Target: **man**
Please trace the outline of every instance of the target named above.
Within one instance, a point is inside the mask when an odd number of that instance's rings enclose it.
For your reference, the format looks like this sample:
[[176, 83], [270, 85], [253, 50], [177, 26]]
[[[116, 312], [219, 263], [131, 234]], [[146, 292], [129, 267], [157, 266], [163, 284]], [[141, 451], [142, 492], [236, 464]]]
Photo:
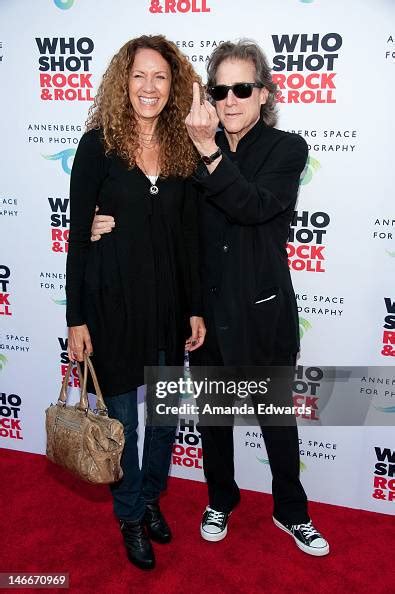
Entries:
[[[215, 107], [207, 101], [201, 103], [198, 85], [194, 84], [194, 97], [191, 111], [186, 120], [188, 132], [204, 163], [199, 169], [196, 178], [203, 192], [200, 202], [202, 231], [204, 316], [207, 328], [206, 344], [200, 350], [200, 362], [205, 365], [225, 366], [256, 365], [276, 365], [294, 367], [299, 346], [298, 319], [296, 303], [287, 262], [286, 243], [297, 197], [299, 178], [307, 159], [307, 145], [300, 136], [275, 130], [275, 88], [266, 59], [258, 46], [246, 40], [235, 44], [228, 42], [222, 44], [213, 52], [208, 63], [208, 91]], [[264, 426], [262, 430], [273, 476], [274, 524], [294, 537], [299, 548], [309, 554], [320, 556], [329, 553], [329, 543], [314, 529], [307, 512], [307, 499], [299, 478], [299, 445], [296, 423], [286, 426]], [[209, 501], [201, 523], [201, 535], [207, 541], [218, 541], [226, 537], [229, 515], [240, 499], [239, 490], [234, 479], [233, 444], [233, 426], [205, 426], [201, 423], [204, 469], [208, 485]], [[217, 132], [219, 121], [223, 130]]]
[[[188, 132], [203, 160], [195, 177], [201, 189], [200, 203], [202, 246], [202, 276], [205, 320], [207, 327], [206, 342], [200, 350], [199, 360], [192, 362], [212, 366], [275, 366], [294, 367], [299, 346], [298, 313], [287, 261], [286, 245], [297, 196], [300, 175], [307, 160], [307, 145], [300, 136], [276, 130], [275, 89], [266, 58], [256, 44], [242, 40], [235, 44], [228, 42], [222, 44], [213, 52], [208, 63], [208, 91], [214, 106], [207, 101], [201, 102], [199, 87], [195, 83], [192, 109], [186, 120]], [[316, 557], [329, 553], [329, 544], [312, 525], [307, 510], [307, 499], [299, 478], [299, 448], [296, 422], [286, 426], [261, 426], [273, 477], [272, 489], [274, 502], [273, 520], [276, 526], [291, 535], [301, 550]], [[201, 424], [204, 470], [208, 486], [209, 502], [201, 523], [201, 535], [206, 541], [216, 542], [226, 537], [229, 517], [241, 497], [234, 476], [233, 443], [233, 427]], [[93, 226], [93, 234], [111, 230], [105, 217], [99, 217], [99, 223]], [[222, 129], [217, 133], [219, 122]]]

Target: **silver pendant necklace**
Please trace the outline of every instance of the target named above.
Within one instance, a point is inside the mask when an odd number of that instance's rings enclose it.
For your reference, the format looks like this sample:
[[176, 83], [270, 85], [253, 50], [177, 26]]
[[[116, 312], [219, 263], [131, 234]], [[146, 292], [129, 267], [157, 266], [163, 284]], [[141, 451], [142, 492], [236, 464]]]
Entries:
[[[142, 169], [146, 177], [149, 181], [151, 185], [150, 186], [149, 191], [152, 196], [156, 195], [159, 193], [159, 189], [157, 183], [157, 182], [159, 175], [155, 175], [149, 176], [146, 171], [144, 163], [141, 155], [140, 154], [141, 166], [142, 164]], [[158, 170], [159, 158], [158, 156], [158, 160], [156, 169]]]
[[[159, 193], [159, 189], [157, 185], [156, 184], [158, 177], [159, 176], [149, 176], [146, 174], [151, 184], [150, 188], [149, 190], [151, 195], [156, 195]], [[155, 180], [154, 182], [151, 178], [154, 178]]]

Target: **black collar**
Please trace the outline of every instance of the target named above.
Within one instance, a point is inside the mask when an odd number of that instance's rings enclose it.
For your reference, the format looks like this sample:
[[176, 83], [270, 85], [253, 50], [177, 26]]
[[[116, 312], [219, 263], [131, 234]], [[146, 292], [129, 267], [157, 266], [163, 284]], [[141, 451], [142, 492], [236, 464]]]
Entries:
[[[264, 135], [267, 130], [269, 129], [261, 119], [239, 140], [236, 150], [234, 154], [239, 153], [249, 147], [257, 140]], [[221, 129], [217, 134], [217, 138], [216, 138], [218, 146], [224, 151], [228, 153], [232, 153], [229, 146], [228, 140], [223, 129]]]

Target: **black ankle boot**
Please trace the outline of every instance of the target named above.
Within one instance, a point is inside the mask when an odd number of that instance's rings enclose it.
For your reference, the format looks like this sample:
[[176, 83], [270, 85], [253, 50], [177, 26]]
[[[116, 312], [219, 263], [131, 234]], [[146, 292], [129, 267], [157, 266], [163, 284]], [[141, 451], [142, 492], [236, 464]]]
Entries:
[[120, 526], [128, 556], [129, 559], [133, 564], [142, 569], [153, 569], [155, 565], [155, 556], [149, 539], [147, 536], [143, 519], [135, 521], [119, 520]]
[[172, 535], [169, 527], [165, 519], [160, 510], [159, 504], [156, 500], [155, 502], [146, 503], [146, 509], [144, 518], [147, 528], [149, 537], [153, 540], [159, 543], [167, 543], [171, 541]]

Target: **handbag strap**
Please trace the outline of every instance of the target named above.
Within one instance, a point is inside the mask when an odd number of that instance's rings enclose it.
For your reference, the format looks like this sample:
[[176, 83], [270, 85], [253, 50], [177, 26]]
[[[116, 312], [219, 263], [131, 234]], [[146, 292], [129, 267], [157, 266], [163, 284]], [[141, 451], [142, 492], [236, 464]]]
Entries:
[[[87, 395], [87, 389], [88, 369], [91, 374], [96, 394], [97, 411], [103, 415], [108, 415], [108, 410], [105, 404], [95, 371], [91, 360], [88, 355], [84, 355], [84, 370], [82, 375], [80, 364], [76, 362], [80, 385], [80, 401], [78, 407], [82, 410], [87, 412], [89, 408], [89, 401]], [[65, 406], [68, 398], [67, 389], [73, 363], [69, 362], [62, 384], [59, 398], [57, 404], [61, 406]]]
[[[95, 389], [96, 395], [96, 399], [97, 409], [100, 414], [107, 414], [108, 410], [105, 404], [101, 390], [98, 381], [94, 368], [93, 364], [89, 356], [90, 355], [85, 355], [84, 364], [84, 374], [85, 372], [85, 365], [86, 363], [91, 375]], [[86, 375], [87, 377], [87, 372]], [[85, 377], [84, 380], [85, 382]]]
[[[73, 366], [73, 362], [69, 362], [67, 369], [62, 382], [60, 393], [57, 404], [61, 406], [65, 406], [68, 398], [67, 390], [71, 372]], [[82, 376], [80, 364], [77, 361], [77, 369], [80, 386], [81, 387], [83, 383], [83, 376]]]

